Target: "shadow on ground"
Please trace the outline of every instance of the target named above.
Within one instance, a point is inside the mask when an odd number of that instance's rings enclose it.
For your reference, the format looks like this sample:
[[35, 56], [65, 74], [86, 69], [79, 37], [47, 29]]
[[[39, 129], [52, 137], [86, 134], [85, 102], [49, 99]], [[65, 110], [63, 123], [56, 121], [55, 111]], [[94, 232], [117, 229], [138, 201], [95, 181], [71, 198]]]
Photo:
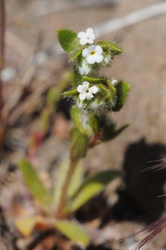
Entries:
[[112, 214], [116, 219], [121, 220], [142, 220], [147, 223], [150, 223], [154, 221], [159, 218], [164, 210], [165, 197], [158, 197], [164, 194], [164, 184], [166, 180], [166, 169], [159, 170], [155, 170], [149, 169], [150, 170], [145, 172], [141, 171], [153, 165], [157, 164], [156, 160], [162, 159], [166, 154], [166, 146], [162, 144], [158, 143], [152, 144], [148, 144], [144, 138], [137, 142], [129, 145], [126, 151], [123, 164], [123, 176], [125, 185], [124, 189], [118, 189], [119, 199], [118, 203], [113, 206], [112, 210]]

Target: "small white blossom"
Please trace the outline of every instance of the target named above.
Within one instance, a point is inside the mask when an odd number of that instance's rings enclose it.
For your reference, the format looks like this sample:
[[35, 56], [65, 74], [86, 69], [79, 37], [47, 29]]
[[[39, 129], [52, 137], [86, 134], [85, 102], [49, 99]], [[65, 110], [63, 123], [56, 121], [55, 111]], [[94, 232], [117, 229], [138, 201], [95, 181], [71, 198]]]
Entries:
[[114, 78], [113, 77], [111, 81], [112, 85], [116, 85], [118, 81]]
[[85, 81], [81, 84], [83, 85], [79, 85], [77, 88], [77, 90], [80, 94], [79, 93], [79, 97], [81, 101], [86, 100], [84, 99], [90, 100], [94, 97], [94, 93], [95, 95], [98, 91], [98, 88], [95, 86], [89, 87], [89, 82]]
[[91, 28], [89, 28], [85, 31], [87, 32], [79, 32], [77, 35], [78, 38], [80, 38], [80, 44], [82, 45], [89, 44], [93, 44], [95, 39], [95, 34], [93, 29]]
[[78, 68], [80, 75], [88, 75], [89, 74], [91, 70], [91, 66], [89, 65], [85, 59], [83, 59], [79, 67]]
[[86, 58], [86, 59], [89, 64], [100, 63], [101, 63], [103, 59], [103, 54], [102, 56], [103, 51], [102, 47], [100, 45], [94, 46], [96, 45], [92, 45], [88, 48], [85, 48], [82, 52], [82, 56]]

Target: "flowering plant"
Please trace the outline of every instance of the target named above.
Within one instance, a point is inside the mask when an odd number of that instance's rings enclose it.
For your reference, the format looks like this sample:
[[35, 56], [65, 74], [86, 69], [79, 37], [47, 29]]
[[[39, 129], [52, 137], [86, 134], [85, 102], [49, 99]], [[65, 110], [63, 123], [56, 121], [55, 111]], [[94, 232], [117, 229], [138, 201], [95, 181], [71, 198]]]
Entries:
[[[108, 111], [117, 112], [122, 108], [126, 100], [130, 88], [129, 84], [123, 81], [118, 81], [113, 78], [111, 80], [99, 74], [99, 68], [109, 66], [112, 64], [114, 58], [122, 52], [119, 46], [112, 42], [104, 41], [104, 40], [95, 42], [95, 33], [92, 28], [88, 28], [85, 32], [79, 32], [78, 34], [73, 31], [66, 29], [62, 29], [58, 30], [58, 39], [63, 49], [68, 53], [73, 64], [73, 72], [72, 87], [63, 93], [63, 96], [70, 98], [74, 101], [75, 105], [71, 108], [71, 116], [73, 123], [73, 127], [71, 131], [70, 146], [70, 164], [66, 179], [63, 188], [63, 194], [60, 200], [58, 211], [60, 214], [67, 200], [67, 191], [71, 181], [72, 175], [75, 170], [77, 161], [84, 157], [89, 148], [93, 147], [101, 142], [110, 140], [119, 135], [127, 126], [125, 125], [118, 130], [112, 121], [107, 115]], [[71, 207], [66, 209], [66, 211], [72, 210]], [[116, 175], [114, 172], [114, 178]]]
[[[15, 223], [20, 231], [27, 235], [31, 233], [34, 227], [37, 223], [41, 223], [49, 227], [57, 229], [69, 238], [74, 241], [81, 243], [85, 246], [89, 244], [91, 239], [85, 230], [73, 221], [65, 220], [69, 215], [74, 212], [95, 195], [102, 191], [107, 183], [119, 176], [119, 172], [114, 170], [108, 170], [99, 172], [90, 177], [84, 178], [83, 170], [80, 159], [84, 157], [89, 149], [105, 141], [111, 140], [120, 134], [128, 125], [125, 125], [118, 129], [108, 115], [108, 111], [117, 112], [122, 108], [126, 100], [130, 88], [129, 84], [123, 81], [118, 81], [114, 78], [110, 79], [100, 75], [99, 69], [111, 65], [115, 57], [121, 53], [120, 47], [113, 42], [103, 41], [95, 41], [95, 33], [92, 28], [88, 28], [85, 32], [81, 32], [77, 33], [67, 29], [62, 29], [58, 30], [58, 37], [61, 47], [69, 54], [70, 59], [73, 64], [73, 73], [66, 76], [71, 78], [71, 86], [67, 91], [63, 92], [65, 84], [59, 88], [63, 91], [62, 96], [71, 99], [75, 103], [71, 109], [71, 117], [73, 124], [70, 135], [70, 156], [68, 161], [64, 161], [60, 167], [60, 174], [52, 193], [43, 184], [32, 165], [27, 159], [23, 159], [20, 163], [20, 167], [25, 181], [32, 195], [38, 202], [44, 212], [45, 216], [34, 216], [32, 219], [28, 218], [31, 222], [27, 228], [27, 220], [20, 218]], [[44, 126], [48, 124], [50, 115], [57, 100], [58, 85], [56, 91], [50, 92], [48, 100], [49, 113], [46, 117], [43, 113], [42, 120], [44, 119]]]
[[93, 112], [99, 115], [104, 113], [109, 110], [114, 111], [119, 111], [124, 104], [130, 87], [126, 82], [122, 81], [119, 82], [114, 79], [110, 80], [105, 77], [99, 75], [99, 68], [109, 66], [112, 64], [114, 58], [122, 52], [119, 46], [112, 42], [105, 41], [101, 41], [95, 42], [95, 33], [92, 28], [88, 28], [85, 32], [79, 32], [78, 34], [72, 31], [66, 29], [62, 29], [58, 30], [58, 35], [59, 41], [62, 47], [65, 51], [69, 53], [71, 61], [72, 61], [74, 66], [72, 88], [64, 93], [63, 96], [69, 97], [73, 99], [77, 107], [86, 114], [93, 113]]

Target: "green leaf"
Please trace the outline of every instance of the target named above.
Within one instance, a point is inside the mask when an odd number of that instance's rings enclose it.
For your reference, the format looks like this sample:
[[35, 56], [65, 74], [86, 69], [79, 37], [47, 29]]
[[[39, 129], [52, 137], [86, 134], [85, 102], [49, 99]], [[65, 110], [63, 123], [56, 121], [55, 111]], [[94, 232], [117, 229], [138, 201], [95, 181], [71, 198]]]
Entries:
[[91, 83], [99, 83], [103, 81], [104, 82], [106, 82], [106, 79], [104, 78], [100, 78], [92, 77], [84, 76], [82, 77], [83, 81], [87, 81]]
[[82, 121], [81, 116], [81, 112], [79, 108], [75, 106], [72, 106], [71, 111], [70, 111], [72, 122], [73, 120], [74, 127], [79, 128], [79, 129], [82, 133], [84, 132], [82, 126], [81, 119]]
[[76, 51], [72, 52], [70, 60], [73, 61], [77, 58], [79, 57], [79, 56], [82, 52], [82, 48], [79, 49], [79, 45], [78, 44], [78, 49]]
[[103, 190], [106, 184], [113, 180], [115, 178], [119, 176], [121, 174], [117, 171], [113, 170], [109, 170], [101, 172], [100, 172], [91, 177], [87, 178], [84, 183], [83, 183], [79, 189], [72, 198], [71, 203], [70, 212], [72, 212], [78, 209], [79, 208], [90, 199]]
[[56, 184], [53, 194], [53, 205], [55, 209], [58, 206], [60, 199], [61, 196], [63, 191], [63, 186], [66, 179], [66, 175], [69, 168], [70, 161], [67, 159], [65, 159], [61, 164], [59, 167], [58, 176], [56, 183]]
[[67, 198], [71, 198], [81, 185], [83, 181], [84, 174], [84, 170], [82, 161], [81, 160], [77, 162], [75, 169], [72, 176], [70, 184], [68, 190]]
[[97, 44], [99, 44], [102, 48], [107, 50], [110, 49], [113, 55], [117, 55], [123, 52], [122, 51], [121, 49], [116, 43], [103, 40], [104, 41], [98, 41]]
[[74, 51], [75, 51], [79, 44], [78, 42], [79, 40], [77, 37], [77, 33], [75, 33], [75, 32], [68, 29], [60, 29], [57, 31], [58, 37], [59, 43], [60, 43], [62, 47], [66, 52], [70, 53]]
[[111, 91], [109, 91], [107, 87], [102, 84], [98, 84], [99, 90], [100, 88], [100, 92], [105, 98], [106, 99], [111, 99], [112, 101], [111, 94], [112, 94]]
[[108, 42], [107, 43], [114, 55], [118, 55], [118, 54], [122, 53], [122, 49], [115, 43], [106, 41]]
[[52, 202], [51, 195], [48, 190], [47, 190], [38, 176], [38, 175], [34, 168], [31, 164], [27, 159], [22, 159], [19, 164], [19, 167], [23, 175], [24, 180], [29, 190], [34, 198], [39, 202], [41, 206], [45, 211], [50, 212], [51, 210], [51, 204]]
[[73, 128], [71, 131], [71, 136], [70, 149], [71, 147], [70, 152], [70, 156], [73, 161], [74, 159], [74, 161], [84, 157], [87, 151], [88, 147], [88, 137], [84, 134], [77, 128]]
[[75, 89], [70, 89], [72, 90], [65, 91], [63, 94], [64, 97], [72, 97], [76, 95], [78, 95], [78, 91]]
[[60, 232], [73, 241], [84, 246], [86, 246], [90, 243], [90, 239], [87, 233], [79, 224], [72, 221], [64, 220], [60, 220], [62, 221], [57, 221], [55, 222], [55, 226]]
[[117, 97], [116, 93], [117, 95], [117, 93], [116, 89], [108, 79], [107, 82], [109, 91], [110, 89], [112, 101], [115, 102]]
[[127, 83], [123, 81], [119, 82], [118, 82], [115, 87], [117, 91], [117, 100], [116, 104], [113, 108], [112, 110], [115, 111], [119, 111], [123, 106], [126, 100], [128, 93], [130, 89], [130, 85]]
[[37, 223], [41, 223], [43, 222], [43, 218], [38, 216], [33, 216], [35, 217], [26, 217], [16, 218], [14, 221], [15, 225], [21, 234], [25, 237], [29, 237], [32, 233], [34, 228]]
[[99, 118], [96, 114], [92, 114], [90, 117], [90, 122], [89, 120], [90, 126], [91, 127], [94, 134], [98, 134], [99, 132]]

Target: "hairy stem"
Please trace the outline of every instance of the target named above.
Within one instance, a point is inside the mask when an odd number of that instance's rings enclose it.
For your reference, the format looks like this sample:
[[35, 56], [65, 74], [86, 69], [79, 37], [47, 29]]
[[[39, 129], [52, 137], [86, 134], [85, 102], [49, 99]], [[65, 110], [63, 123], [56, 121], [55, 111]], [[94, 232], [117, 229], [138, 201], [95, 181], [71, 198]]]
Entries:
[[63, 188], [62, 193], [62, 197], [61, 195], [60, 200], [57, 211], [57, 217], [60, 218], [64, 216], [64, 211], [67, 195], [68, 190], [69, 186], [72, 176], [73, 173], [75, 169], [76, 163], [77, 162], [71, 159], [70, 161], [70, 165], [68, 170], [65, 182]]

